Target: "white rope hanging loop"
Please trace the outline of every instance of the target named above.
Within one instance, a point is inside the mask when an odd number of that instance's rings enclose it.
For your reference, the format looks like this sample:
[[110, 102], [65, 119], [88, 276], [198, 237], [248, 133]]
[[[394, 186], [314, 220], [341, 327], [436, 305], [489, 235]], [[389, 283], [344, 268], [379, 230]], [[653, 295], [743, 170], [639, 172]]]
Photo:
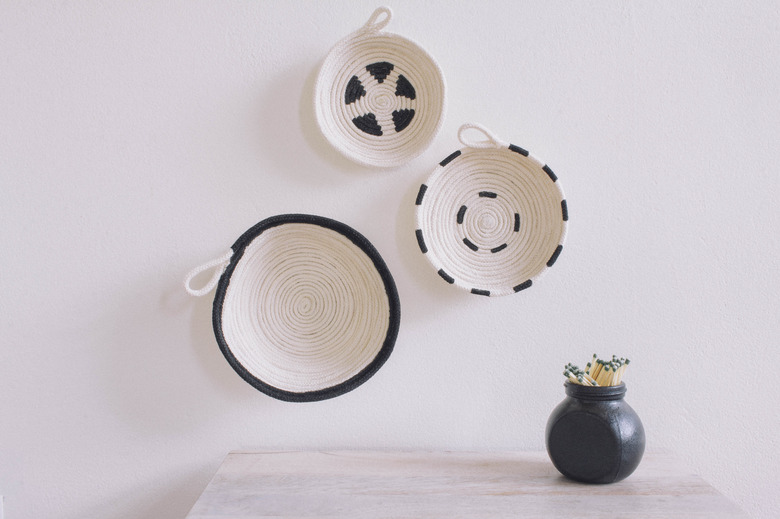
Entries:
[[[185, 278], [184, 285], [187, 292], [194, 296], [201, 296], [205, 295], [215, 288], [228, 263], [233, 254], [232, 249], [219, 257], [191, 270]], [[192, 282], [197, 275], [214, 268], [214, 272], [208, 283], [199, 289], [192, 288]]]
[[361, 30], [368, 32], [378, 32], [388, 25], [392, 17], [392, 11], [388, 6], [383, 6], [376, 9]]
[[219, 282], [214, 302], [213, 321], [216, 338], [225, 357], [239, 375], [256, 388], [278, 399], [289, 401], [312, 401], [335, 397], [353, 389], [372, 376], [387, 359], [394, 345], [400, 318], [400, 306], [394, 282], [379, 253], [361, 234], [345, 224], [314, 215], [281, 215], [264, 220], [246, 232], [232, 247], [234, 253]]
[[[474, 148], [500, 148], [508, 146], [498, 139], [492, 132], [482, 125], [477, 123], [466, 123], [459, 128], [457, 136], [463, 146]], [[468, 137], [467, 133], [469, 130], [481, 133], [487, 140], [473, 140]]]
[[345, 156], [361, 164], [380, 167], [391, 167], [403, 165], [422, 153], [429, 145], [440, 129], [443, 119], [446, 95], [443, 74], [434, 59], [417, 44], [399, 35], [383, 31], [393, 17], [389, 7], [379, 7], [371, 16], [365, 25], [336, 44], [324, 60], [315, 85], [315, 112], [320, 129], [331, 144]]
[[[528, 288], [556, 262], [563, 248], [568, 226], [568, 206], [558, 177], [549, 166], [533, 157], [524, 148], [503, 142], [485, 127], [477, 124], [465, 124], [458, 130], [458, 137], [465, 147], [454, 152], [440, 162], [420, 189], [416, 200], [417, 238], [420, 249], [445, 281], [480, 295], [494, 296], [512, 294]], [[472, 140], [467, 137], [479, 132], [486, 140]]]

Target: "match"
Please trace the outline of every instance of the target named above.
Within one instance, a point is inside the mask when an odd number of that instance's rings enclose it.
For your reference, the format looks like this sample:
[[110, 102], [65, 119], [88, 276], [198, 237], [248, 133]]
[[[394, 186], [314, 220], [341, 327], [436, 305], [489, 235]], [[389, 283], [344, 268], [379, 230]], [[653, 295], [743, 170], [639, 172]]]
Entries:
[[602, 360], [594, 353], [592, 359], [586, 364], [586, 368], [582, 370], [578, 366], [571, 363], [566, 364], [563, 374], [570, 382], [581, 385], [590, 386], [615, 386], [622, 383], [622, 379], [631, 360], [624, 358], [619, 358], [615, 355], [608, 361]]

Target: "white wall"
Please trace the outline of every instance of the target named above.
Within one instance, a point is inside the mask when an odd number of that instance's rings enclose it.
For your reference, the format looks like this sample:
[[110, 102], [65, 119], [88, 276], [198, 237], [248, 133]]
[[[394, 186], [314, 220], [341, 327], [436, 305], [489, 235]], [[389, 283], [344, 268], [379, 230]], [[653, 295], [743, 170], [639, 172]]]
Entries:
[[[497, 2], [388, 2], [396, 14], [388, 29], [416, 40], [437, 58], [448, 80], [449, 102], [444, 128], [427, 152], [404, 168], [380, 172], [353, 165], [330, 148], [313, 122], [311, 98], [318, 65], [334, 42], [364, 23], [377, 3], [207, 1], [83, 2], [4, 0], [0, 6], [0, 481], [8, 519], [183, 517], [229, 450], [263, 448], [490, 449], [543, 449], [546, 416], [563, 397], [561, 369], [566, 362], [584, 362], [594, 352], [631, 357], [627, 398], [645, 422], [649, 450], [670, 450], [756, 518], [778, 514], [778, 334], [780, 151], [780, 10], [776, 2]], [[210, 326], [211, 297], [191, 299], [180, 285], [187, 270], [225, 251], [242, 232], [266, 216], [303, 211], [339, 219], [364, 233], [381, 252], [397, 281], [404, 316], [395, 351], [383, 369], [360, 389], [331, 401], [299, 405], [276, 401], [252, 389], [233, 372], [217, 348]], [[439, 160], [457, 148], [456, 128], [473, 120], [551, 163], [567, 192], [571, 217], [567, 247], [553, 270], [531, 290], [493, 300], [474, 296], [444, 284], [419, 252], [414, 238], [413, 205], [417, 188]]]

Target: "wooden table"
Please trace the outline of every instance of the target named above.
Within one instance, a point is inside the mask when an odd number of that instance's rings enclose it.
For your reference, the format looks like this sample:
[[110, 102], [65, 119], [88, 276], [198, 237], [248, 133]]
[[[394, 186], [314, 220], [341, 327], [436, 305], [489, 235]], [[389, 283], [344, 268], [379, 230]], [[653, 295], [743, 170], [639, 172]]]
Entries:
[[393, 518], [610, 518], [746, 518], [736, 506], [700, 478], [683, 469], [670, 456], [646, 455], [636, 472], [624, 481], [609, 485], [586, 485], [570, 481], [560, 476], [544, 453], [390, 452], [340, 451], [336, 452], [231, 452], [188, 515], [187, 519], [290, 518], [370, 519]]

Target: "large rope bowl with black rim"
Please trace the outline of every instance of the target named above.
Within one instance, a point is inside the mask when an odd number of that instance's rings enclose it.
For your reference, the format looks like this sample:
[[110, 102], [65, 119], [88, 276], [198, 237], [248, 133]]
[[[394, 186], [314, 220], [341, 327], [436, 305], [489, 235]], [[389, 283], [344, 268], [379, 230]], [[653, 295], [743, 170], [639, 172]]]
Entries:
[[[316, 215], [286, 214], [266, 219], [246, 231], [224, 255], [190, 272], [184, 285], [192, 295], [204, 295], [216, 287], [212, 316], [214, 332], [222, 353], [236, 372], [253, 387], [277, 399], [296, 402], [316, 401], [335, 397], [355, 389], [376, 373], [392, 352], [400, 323], [400, 304], [394, 280], [379, 253], [365, 237], [346, 224]], [[198, 273], [214, 269], [211, 281], [199, 290], [191, 286]]]
[[377, 9], [362, 28], [338, 42], [327, 55], [320, 69], [315, 87], [315, 113], [320, 128], [327, 140], [346, 157], [361, 164], [380, 167], [392, 167], [406, 164], [425, 150], [438, 132], [443, 120], [445, 101], [445, 85], [443, 75], [437, 63], [425, 50], [407, 38], [381, 30], [391, 21], [391, 11], [386, 6]]
[[[442, 160], [419, 190], [416, 201], [416, 237], [420, 248], [443, 280], [478, 295], [489, 296], [509, 295], [527, 289], [556, 262], [563, 249], [568, 223], [568, 206], [558, 178], [547, 164], [535, 158], [525, 149], [502, 141], [481, 125], [467, 124], [460, 128], [458, 137], [465, 147], [454, 152]], [[486, 140], [476, 141], [468, 139], [467, 134], [477, 132], [485, 136]]]

